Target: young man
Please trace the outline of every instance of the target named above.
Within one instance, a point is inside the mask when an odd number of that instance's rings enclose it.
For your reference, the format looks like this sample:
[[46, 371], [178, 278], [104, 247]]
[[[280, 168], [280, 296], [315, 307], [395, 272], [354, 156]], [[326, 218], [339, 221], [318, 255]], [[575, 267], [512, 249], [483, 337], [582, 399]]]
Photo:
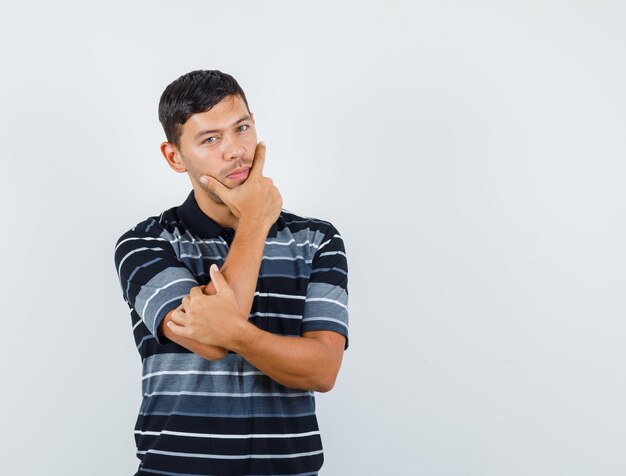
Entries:
[[322, 446], [315, 414], [314, 391], [325, 392], [333, 387], [347, 343], [347, 264], [342, 238], [329, 222], [297, 216], [282, 209], [282, 197], [270, 179], [264, 176], [265, 144], [257, 142], [254, 119], [242, 89], [231, 76], [217, 71], [193, 71], [168, 85], [160, 99], [159, 116], [167, 138], [160, 149], [172, 170], [188, 173], [193, 189], [183, 204], [143, 221], [120, 237], [115, 248], [115, 263], [124, 297], [130, 309], [135, 341], [143, 363], [143, 399], [135, 429], [139, 468], [136, 475], [315, 475], [323, 463]]

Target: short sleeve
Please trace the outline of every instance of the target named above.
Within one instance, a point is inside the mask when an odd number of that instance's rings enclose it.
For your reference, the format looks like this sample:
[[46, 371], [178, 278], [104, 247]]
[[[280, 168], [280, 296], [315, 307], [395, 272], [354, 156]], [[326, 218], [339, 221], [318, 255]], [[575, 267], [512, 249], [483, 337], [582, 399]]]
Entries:
[[346, 338], [346, 349], [348, 345], [348, 276], [347, 259], [342, 238], [336, 229], [332, 225], [324, 237], [312, 260], [312, 271], [308, 285], [302, 323], [302, 332], [328, 330], [343, 334]]
[[125, 301], [139, 316], [149, 331], [161, 345], [168, 340], [158, 333], [158, 327], [169, 311], [179, 306], [183, 299], [198, 282], [189, 269], [178, 260], [166, 235], [149, 234], [136, 228], [119, 237], [115, 250], [115, 265]]

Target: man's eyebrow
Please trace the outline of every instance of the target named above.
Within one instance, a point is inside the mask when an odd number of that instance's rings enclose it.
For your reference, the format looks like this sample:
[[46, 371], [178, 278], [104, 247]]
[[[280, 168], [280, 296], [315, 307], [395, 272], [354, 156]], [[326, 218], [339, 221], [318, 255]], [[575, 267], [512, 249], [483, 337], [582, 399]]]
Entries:
[[[202, 130], [195, 134], [194, 139], [195, 140], [204, 135], [207, 134], [221, 132], [218, 128], [213, 130]], [[251, 119], [250, 115], [246, 115], [244, 116], [243, 116], [238, 120], [232, 124], [233, 127], [236, 126], [242, 122]]]

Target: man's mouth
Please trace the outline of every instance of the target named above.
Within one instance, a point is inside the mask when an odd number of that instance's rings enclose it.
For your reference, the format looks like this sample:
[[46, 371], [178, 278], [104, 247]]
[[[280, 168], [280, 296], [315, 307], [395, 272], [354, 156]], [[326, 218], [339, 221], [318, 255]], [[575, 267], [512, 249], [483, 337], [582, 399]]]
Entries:
[[249, 176], [250, 167], [241, 167], [234, 170], [234, 171], [227, 175], [227, 179], [228, 178], [232, 180], [237, 180], [247, 178], [248, 174]]

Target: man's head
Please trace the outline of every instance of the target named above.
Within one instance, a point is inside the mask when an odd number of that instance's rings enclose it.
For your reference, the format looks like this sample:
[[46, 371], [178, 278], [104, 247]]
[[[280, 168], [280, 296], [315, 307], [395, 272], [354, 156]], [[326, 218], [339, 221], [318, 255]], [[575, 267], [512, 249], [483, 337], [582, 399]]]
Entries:
[[162, 125], [168, 142], [180, 148], [180, 137], [183, 125], [194, 114], [208, 111], [228, 96], [240, 96], [249, 112], [247, 100], [244, 92], [237, 82], [232, 76], [217, 70], [196, 70], [182, 76], [168, 85], [161, 96], [159, 104], [159, 119]]
[[253, 115], [249, 110], [244, 92], [232, 76], [218, 71], [194, 71], [181, 77], [169, 85], [162, 94], [159, 106], [159, 118], [162, 124], [168, 141], [161, 144], [161, 150], [171, 168], [178, 172], [187, 172], [197, 193], [203, 190], [217, 205], [223, 203], [208, 187], [200, 182], [200, 176], [207, 175], [213, 177], [229, 188], [236, 187], [246, 180], [248, 171], [253, 162], [257, 139]]

